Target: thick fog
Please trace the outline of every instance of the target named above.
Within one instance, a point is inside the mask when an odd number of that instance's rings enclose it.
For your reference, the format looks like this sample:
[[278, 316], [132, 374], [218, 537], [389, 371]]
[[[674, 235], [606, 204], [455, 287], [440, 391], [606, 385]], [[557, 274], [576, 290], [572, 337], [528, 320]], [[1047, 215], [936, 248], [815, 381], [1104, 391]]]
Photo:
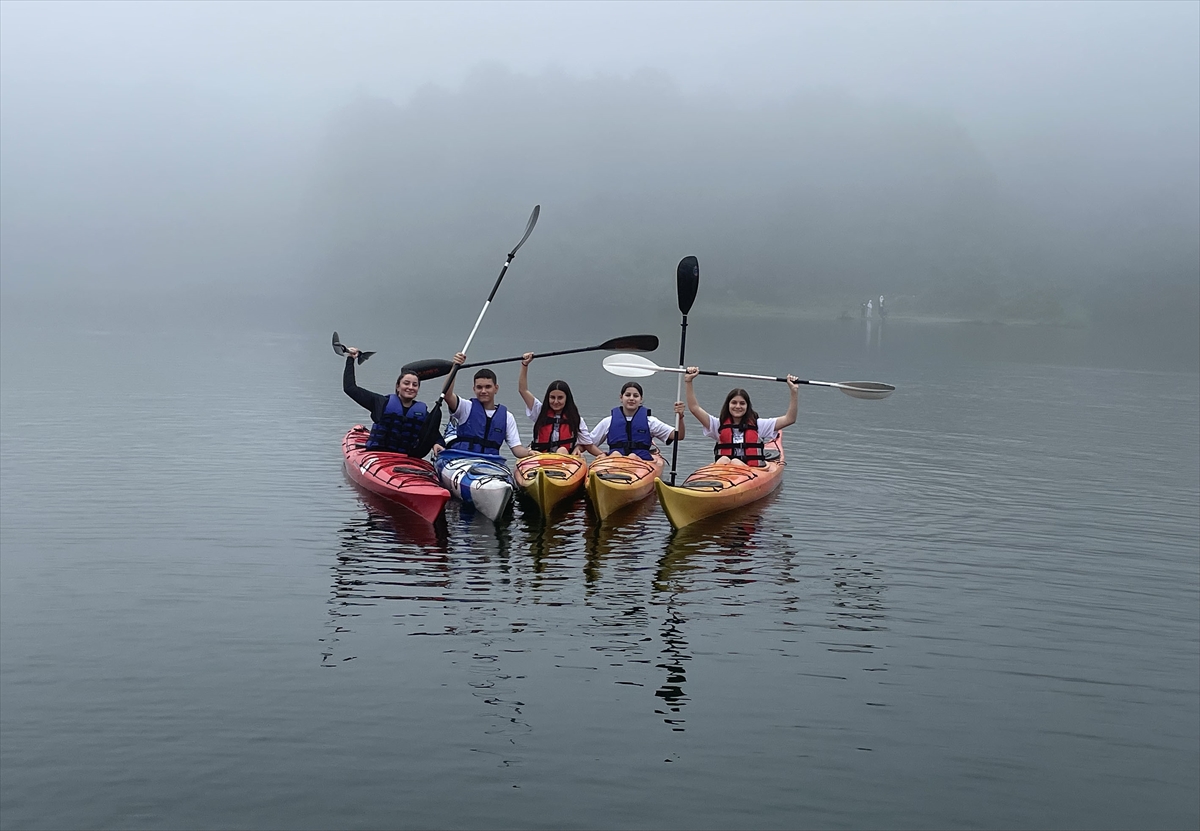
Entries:
[[854, 317], [866, 296], [886, 292], [897, 316], [1164, 328], [1193, 340], [1200, 325], [1200, 3], [511, 4], [495, 3], [7, 3], [0, 4], [0, 286], [7, 307], [37, 296], [59, 298], [136, 292], [286, 305], [313, 320], [394, 319], [394, 310], [467, 296], [473, 315], [535, 202], [543, 205], [542, 222], [505, 283], [505, 293], [531, 309], [672, 307], [674, 263], [695, 253], [711, 282], [698, 307], [748, 302]]

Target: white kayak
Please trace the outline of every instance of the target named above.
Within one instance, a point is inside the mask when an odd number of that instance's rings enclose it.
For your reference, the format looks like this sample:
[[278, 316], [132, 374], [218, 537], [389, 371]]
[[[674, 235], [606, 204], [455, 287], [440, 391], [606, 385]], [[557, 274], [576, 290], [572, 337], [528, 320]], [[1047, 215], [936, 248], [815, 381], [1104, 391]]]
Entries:
[[494, 522], [501, 517], [512, 503], [515, 481], [504, 457], [492, 454], [484, 454], [446, 448], [437, 455], [434, 465], [441, 482], [455, 498], [473, 506]]

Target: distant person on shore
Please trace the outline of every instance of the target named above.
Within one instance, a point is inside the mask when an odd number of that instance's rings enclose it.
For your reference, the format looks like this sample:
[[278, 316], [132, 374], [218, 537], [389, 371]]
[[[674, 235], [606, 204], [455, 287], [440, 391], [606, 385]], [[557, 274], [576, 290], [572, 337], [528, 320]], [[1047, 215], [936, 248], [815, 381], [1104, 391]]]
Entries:
[[878, 300], [878, 308], [879, 316], [882, 320], [886, 315], [884, 304], [884, 297], [881, 293]]
[[866, 315], [867, 319], [871, 319], [872, 315], [873, 307], [873, 301], [869, 299], [866, 305]]
[[860, 318], [865, 320], [867, 313], [867, 304], [868, 303], [864, 302], [860, 304]]

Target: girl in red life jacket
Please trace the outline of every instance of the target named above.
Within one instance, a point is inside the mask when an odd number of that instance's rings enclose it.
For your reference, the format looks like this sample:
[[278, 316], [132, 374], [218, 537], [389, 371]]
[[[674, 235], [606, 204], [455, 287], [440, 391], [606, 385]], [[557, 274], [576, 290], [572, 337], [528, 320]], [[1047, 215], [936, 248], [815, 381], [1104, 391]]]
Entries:
[[788, 375], [786, 380], [790, 391], [790, 402], [786, 415], [775, 418], [760, 418], [753, 408], [749, 395], [744, 389], [736, 388], [729, 392], [722, 407], [719, 419], [714, 417], [700, 407], [694, 393], [693, 382], [700, 369], [689, 366], [684, 377], [688, 408], [703, 426], [703, 435], [716, 440], [715, 453], [717, 464], [730, 463], [754, 466], [763, 466], [763, 446], [774, 439], [779, 432], [797, 422], [799, 381], [795, 375]]
[[595, 456], [601, 452], [595, 447], [587, 424], [580, 416], [569, 385], [565, 381], [555, 380], [548, 385], [543, 402], [534, 396], [528, 386], [528, 367], [534, 357], [534, 353], [528, 352], [523, 355], [518, 384], [518, 390], [526, 404], [526, 415], [534, 422], [533, 439], [529, 446], [535, 452], [549, 452], [580, 455], [585, 448]]

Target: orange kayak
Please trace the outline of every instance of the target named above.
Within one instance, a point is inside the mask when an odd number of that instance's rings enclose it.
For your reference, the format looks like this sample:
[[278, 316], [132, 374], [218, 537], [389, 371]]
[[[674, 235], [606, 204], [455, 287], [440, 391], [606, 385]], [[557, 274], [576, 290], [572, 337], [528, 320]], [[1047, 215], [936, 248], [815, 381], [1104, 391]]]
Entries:
[[557, 503], [577, 492], [584, 483], [588, 470], [588, 463], [580, 456], [557, 453], [538, 453], [516, 461], [514, 477], [519, 488], [536, 503], [543, 514], [547, 516]]
[[424, 460], [397, 453], [368, 450], [366, 444], [370, 431], [362, 425], [357, 425], [344, 436], [343, 449], [346, 472], [354, 482], [365, 489], [404, 506], [429, 522], [434, 522], [451, 495], [440, 483], [432, 464]]
[[764, 467], [753, 467], [736, 464], [712, 464], [701, 467], [693, 473], [679, 486], [670, 486], [658, 478], [655, 483], [660, 502], [672, 526], [678, 530], [701, 519], [746, 505], [771, 493], [781, 484], [785, 464], [781, 433], [764, 447], [765, 455], [768, 460]]
[[661, 475], [665, 462], [661, 454], [654, 454], [654, 461], [647, 461], [635, 456], [611, 455], [593, 461], [587, 476], [587, 493], [600, 519], [604, 519], [623, 507], [646, 498], [653, 490], [656, 477]]

